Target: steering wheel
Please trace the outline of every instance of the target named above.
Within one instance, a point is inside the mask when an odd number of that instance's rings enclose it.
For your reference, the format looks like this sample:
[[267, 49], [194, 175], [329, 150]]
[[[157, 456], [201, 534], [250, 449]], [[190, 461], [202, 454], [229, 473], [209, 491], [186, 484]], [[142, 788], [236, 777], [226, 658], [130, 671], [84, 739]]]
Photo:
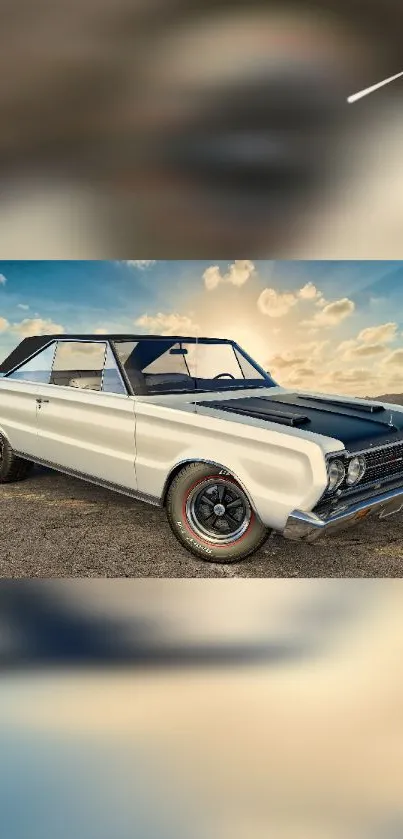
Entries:
[[227, 377], [233, 379], [231, 380], [236, 380], [234, 375], [230, 373], [220, 373], [213, 377], [213, 380], [218, 379], [223, 377]]

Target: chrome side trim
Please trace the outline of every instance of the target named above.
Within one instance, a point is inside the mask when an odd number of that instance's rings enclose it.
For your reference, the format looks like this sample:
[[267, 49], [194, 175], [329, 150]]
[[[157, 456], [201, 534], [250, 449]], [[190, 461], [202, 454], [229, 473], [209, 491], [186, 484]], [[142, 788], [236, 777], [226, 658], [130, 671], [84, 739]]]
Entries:
[[61, 466], [37, 457], [33, 457], [24, 452], [13, 450], [17, 456], [30, 461], [34, 463], [51, 469], [67, 475], [119, 493], [155, 506], [162, 506], [162, 499], [139, 491], [126, 488], [112, 482], [102, 480], [76, 470]]
[[290, 514], [283, 532], [285, 538], [293, 540], [301, 540], [312, 542], [325, 533], [341, 530], [357, 522], [360, 517], [364, 518], [376, 513], [387, 515], [389, 507], [391, 513], [397, 502], [401, 501], [403, 508], [403, 485], [384, 493], [351, 505], [343, 504], [343, 499], [340, 499], [340, 506], [330, 514], [327, 518], [323, 518], [314, 513], [299, 510], [295, 510]]

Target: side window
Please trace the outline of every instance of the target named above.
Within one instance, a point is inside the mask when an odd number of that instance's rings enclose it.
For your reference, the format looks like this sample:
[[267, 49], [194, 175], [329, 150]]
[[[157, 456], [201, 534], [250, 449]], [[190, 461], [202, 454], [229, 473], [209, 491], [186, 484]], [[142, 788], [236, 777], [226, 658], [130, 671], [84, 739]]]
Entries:
[[52, 385], [67, 386], [90, 390], [101, 390], [106, 351], [106, 343], [90, 342], [58, 341], [54, 361], [51, 379]]
[[22, 380], [29, 382], [49, 384], [51, 377], [52, 365], [54, 354], [55, 344], [53, 343], [17, 369], [6, 376], [6, 378]]
[[110, 346], [108, 345], [103, 376], [102, 387], [102, 391], [104, 392], [127, 395], [126, 387], [123, 381]]

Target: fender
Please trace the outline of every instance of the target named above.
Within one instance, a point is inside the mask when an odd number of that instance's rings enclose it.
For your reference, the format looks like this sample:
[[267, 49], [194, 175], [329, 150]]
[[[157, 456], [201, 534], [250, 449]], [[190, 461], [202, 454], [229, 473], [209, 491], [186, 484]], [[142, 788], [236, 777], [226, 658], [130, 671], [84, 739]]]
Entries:
[[162, 506], [165, 506], [167, 493], [172, 482], [175, 477], [184, 466], [193, 463], [200, 463], [213, 466], [218, 469], [218, 474], [232, 477], [239, 485], [245, 494], [257, 518], [259, 518], [255, 505], [246, 487], [233, 470], [229, 469], [221, 463], [216, 461], [204, 458], [195, 458], [189, 457], [178, 462], [170, 471], [165, 481], [161, 499]]

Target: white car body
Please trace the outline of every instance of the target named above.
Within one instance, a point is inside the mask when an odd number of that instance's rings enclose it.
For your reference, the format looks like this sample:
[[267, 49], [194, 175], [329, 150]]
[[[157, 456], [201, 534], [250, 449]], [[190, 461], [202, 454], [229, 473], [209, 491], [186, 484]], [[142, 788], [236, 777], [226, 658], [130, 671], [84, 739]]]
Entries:
[[[259, 419], [230, 416], [223, 411], [212, 414], [208, 408], [195, 407], [193, 396], [172, 395], [163, 397], [127, 396], [45, 384], [38, 385], [1, 378], [0, 383], [0, 433], [7, 438], [15, 452], [21, 456], [115, 488], [159, 505], [162, 501], [167, 482], [177, 467], [187, 462], [207, 461], [233, 474], [245, 489], [259, 518], [270, 528], [282, 530], [291, 511], [295, 509], [311, 510], [324, 492], [328, 480], [325, 455], [345, 448], [339, 441], [291, 428], [281, 429]], [[203, 394], [203, 399], [207, 401], [232, 395], [216, 392]], [[263, 395], [260, 391], [248, 391], [248, 396]], [[287, 392], [282, 388], [275, 388], [276, 393]], [[232, 399], [243, 395], [237, 392]]]
[[[396, 406], [343, 397], [325, 397], [319, 394], [297, 392], [271, 384], [267, 387], [207, 390], [195, 398], [195, 392], [141, 394], [94, 391], [91, 375], [71, 379], [69, 385], [34, 382], [13, 378], [6, 373], [0, 380], [0, 432], [17, 456], [74, 475], [157, 505], [163, 505], [171, 478], [187, 463], [213, 464], [216, 474], [230, 474], [242, 488], [255, 514], [265, 527], [282, 533], [289, 538], [315, 539], [322, 530], [343, 526], [375, 510], [385, 515], [401, 507], [403, 487], [385, 479], [364, 501], [354, 495], [348, 503], [333, 497], [332, 508], [323, 514], [314, 511], [329, 487], [329, 458], [348, 455], [345, 442], [337, 437], [259, 417], [231, 412], [231, 405], [242, 399], [263, 400], [265, 409], [274, 400], [294, 399], [329, 401], [331, 419], [346, 416], [359, 412], [361, 423], [375, 422], [374, 428], [382, 423], [370, 412], [385, 412], [386, 438], [393, 426], [393, 416], [398, 415], [403, 429], [403, 412]], [[397, 445], [387, 438], [385, 453]], [[79, 340], [57, 336], [63, 343]], [[383, 447], [371, 444], [367, 447], [373, 451]], [[227, 408], [220, 410], [220, 403], [224, 398]], [[106, 342], [106, 338], [97, 336], [97, 342]], [[400, 424], [395, 437], [401, 438]]]

